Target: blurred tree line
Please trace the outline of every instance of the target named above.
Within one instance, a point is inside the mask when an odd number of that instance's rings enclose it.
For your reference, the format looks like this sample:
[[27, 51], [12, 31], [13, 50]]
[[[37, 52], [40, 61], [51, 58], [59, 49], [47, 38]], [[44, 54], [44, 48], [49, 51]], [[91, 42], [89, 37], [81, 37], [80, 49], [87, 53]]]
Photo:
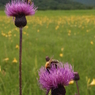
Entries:
[[[93, 9], [93, 7], [91, 6], [84, 5], [80, 3], [72, 1], [73, 0], [30, 0], [32, 1], [36, 4], [34, 5], [38, 7], [38, 10], [71, 10], [74, 9], [72, 10], [77, 9]], [[10, 1], [12, 0], [0, 0], [0, 9], [4, 9], [5, 4]]]
[[84, 5], [80, 3], [72, 1], [73, 0], [34, 0], [35, 5], [38, 6], [39, 11], [40, 10], [49, 10], [47, 9], [52, 10], [50, 9], [54, 10], [58, 10], [56, 9], [62, 10], [66, 10], [79, 9], [91, 9], [94, 7], [90, 6]]

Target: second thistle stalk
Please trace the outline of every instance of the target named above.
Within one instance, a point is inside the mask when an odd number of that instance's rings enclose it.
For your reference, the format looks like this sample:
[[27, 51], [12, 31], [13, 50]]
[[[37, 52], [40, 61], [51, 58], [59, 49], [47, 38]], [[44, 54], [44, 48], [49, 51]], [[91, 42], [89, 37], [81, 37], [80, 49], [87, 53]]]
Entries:
[[[80, 95], [79, 92], [78, 81], [80, 78], [78, 72], [74, 72], [74, 80], [76, 83], [78, 94], [79, 95]], [[75, 95], [77, 95], [76, 93]]]
[[78, 91], [78, 95], [80, 95], [79, 92], [78, 82], [76, 80], [77, 91]]
[[20, 28], [20, 37], [19, 48], [20, 46], [19, 51], [19, 95], [22, 95], [22, 76], [21, 69], [22, 65], [21, 67], [22, 57], [22, 28]]

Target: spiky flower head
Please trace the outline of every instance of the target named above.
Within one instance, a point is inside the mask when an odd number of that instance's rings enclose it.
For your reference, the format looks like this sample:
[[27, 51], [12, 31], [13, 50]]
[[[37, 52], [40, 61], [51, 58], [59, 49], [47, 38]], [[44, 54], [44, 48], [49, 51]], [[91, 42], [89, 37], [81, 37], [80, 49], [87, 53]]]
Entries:
[[57, 67], [56, 69], [54, 65], [53, 64], [49, 70], [49, 73], [46, 68], [42, 67], [41, 68], [39, 72], [39, 82], [41, 86], [41, 88], [46, 89], [48, 91], [53, 88], [55, 89], [58, 88], [59, 85], [64, 86], [66, 86], [70, 83], [68, 82], [74, 78], [74, 73], [73, 69], [71, 65], [67, 63], [63, 65], [62, 63], [58, 63]]
[[27, 16], [30, 15], [34, 15], [37, 8], [35, 7], [33, 1], [31, 5], [26, 2], [24, 2], [21, 0], [12, 0], [11, 2], [6, 4], [5, 8], [5, 12], [7, 16], [11, 16], [15, 17], [21, 15]]
[[34, 15], [37, 8], [35, 7], [33, 1], [32, 4], [25, 2], [27, 1], [19, 0], [12, 0], [11, 2], [6, 4], [5, 8], [5, 12], [7, 16], [11, 16], [15, 17], [15, 25], [20, 28], [24, 27], [25, 25], [26, 27], [27, 21], [25, 16], [32, 15]]

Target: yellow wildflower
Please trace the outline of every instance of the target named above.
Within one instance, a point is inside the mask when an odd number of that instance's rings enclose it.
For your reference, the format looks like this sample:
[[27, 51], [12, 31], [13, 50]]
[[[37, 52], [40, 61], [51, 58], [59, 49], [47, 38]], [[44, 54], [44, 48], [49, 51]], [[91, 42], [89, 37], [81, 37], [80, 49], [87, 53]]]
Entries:
[[4, 61], [8, 61], [9, 59], [10, 58], [5, 58]]
[[63, 49], [65, 48], [61, 48], [61, 51], [65, 50]]
[[69, 33], [71, 33], [71, 30], [69, 30]]
[[60, 53], [60, 57], [63, 57], [63, 55], [64, 54]]
[[18, 29], [16, 28], [14, 29], [18, 31]]
[[25, 26], [26, 30], [28, 27], [29, 26]]
[[16, 36], [16, 34], [13, 35]]
[[95, 86], [95, 80], [94, 78], [90, 84], [90, 86]]
[[26, 34], [26, 32], [23, 32], [23, 34]]
[[93, 45], [93, 41], [89, 42]]
[[73, 84], [74, 82], [74, 80], [71, 80], [69, 83], [69, 84]]
[[4, 37], [9, 37], [7, 35]]
[[70, 34], [72, 33], [68, 33], [68, 36], [72, 35]]
[[86, 30], [86, 32], [89, 32], [89, 30]]
[[36, 31], [39, 32], [39, 30]]
[[[8, 33], [8, 37], [11, 37], [13, 35], [9, 34]], [[6, 34], [6, 36], [7, 36], [7, 35]]]
[[15, 48], [18, 49], [19, 49], [19, 46], [17, 44]]
[[0, 67], [0, 73], [1, 71], [1, 65]]
[[11, 31], [9, 31], [8, 34], [11, 34]]
[[55, 30], [57, 30], [59, 27], [60, 26], [56, 26]]
[[2, 36], [6, 36], [6, 34], [2, 32]]
[[15, 63], [17, 63], [17, 59], [15, 57], [12, 62]]

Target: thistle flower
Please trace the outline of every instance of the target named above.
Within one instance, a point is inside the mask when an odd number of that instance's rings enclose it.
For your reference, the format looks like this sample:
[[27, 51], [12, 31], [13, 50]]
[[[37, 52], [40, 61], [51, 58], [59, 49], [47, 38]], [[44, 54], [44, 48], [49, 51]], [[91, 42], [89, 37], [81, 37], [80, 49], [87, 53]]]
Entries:
[[21, 0], [12, 0], [11, 2], [6, 4], [5, 8], [5, 12], [7, 16], [11, 16], [15, 17], [15, 25], [18, 27], [22, 27], [26, 26], [27, 22], [26, 18], [24, 17], [30, 15], [34, 15], [37, 8], [35, 7], [33, 1], [31, 5], [26, 2], [24, 2]]
[[35, 6], [34, 8], [34, 3], [30, 4], [32, 5], [26, 3], [26, 2], [19, 1], [15, 0], [16, 1], [13, 1], [9, 3], [7, 3], [5, 7], [5, 11], [7, 15], [8, 16], [12, 16], [17, 17], [15, 16], [23, 15], [27, 16], [30, 15], [34, 15], [36, 10]]
[[[5, 8], [5, 12], [7, 16], [11, 16], [15, 17], [15, 24], [18, 28], [19, 26], [20, 33], [20, 37], [19, 52], [19, 95], [22, 95], [22, 75], [21, 70], [22, 64], [21, 66], [22, 58], [22, 29], [25, 25], [26, 26], [27, 23], [26, 16], [30, 15], [34, 15], [37, 8], [35, 6], [34, 8], [34, 3], [30, 2], [28, 3], [27, 1], [29, 0], [23, 0], [25, 1], [21, 0], [12, 0], [11, 2], [6, 4]], [[17, 60], [16, 59], [12, 60], [16, 63], [17, 63]]]
[[[67, 63], [63, 65], [65, 66], [63, 67], [62, 63], [58, 63], [57, 68], [56, 68], [53, 64], [49, 70], [49, 73], [46, 68], [42, 67], [39, 72], [39, 82], [41, 86], [42, 89], [46, 89], [48, 93], [51, 88], [51, 94], [54, 95], [59, 95], [60, 94], [65, 95], [66, 92], [64, 86], [66, 86], [70, 83], [68, 82], [71, 81], [74, 77], [74, 73], [71, 65]], [[56, 92], [58, 94], [55, 94], [55, 90]], [[65, 94], [62, 94], [63, 93]]]

